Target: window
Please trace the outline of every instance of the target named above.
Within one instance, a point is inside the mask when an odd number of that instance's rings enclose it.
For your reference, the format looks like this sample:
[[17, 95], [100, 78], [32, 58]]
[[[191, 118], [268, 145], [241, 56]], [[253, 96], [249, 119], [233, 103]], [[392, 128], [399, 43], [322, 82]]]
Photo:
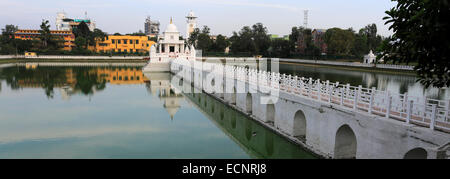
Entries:
[[125, 45], [126, 43], [127, 45], [127, 40], [123, 40]]
[[121, 52], [121, 49], [118, 49], [118, 52]]
[[113, 45], [115, 42], [115, 40], [112, 40]]
[[139, 40], [135, 40], [137, 41], [134, 43], [139, 44]]
[[120, 44], [121, 44], [121, 40], [117, 40], [117, 43]]
[[131, 40], [128, 41], [130, 42], [128, 43], [133, 44], [133, 41]]
[[124, 49], [124, 52], [127, 53], [127, 49]]

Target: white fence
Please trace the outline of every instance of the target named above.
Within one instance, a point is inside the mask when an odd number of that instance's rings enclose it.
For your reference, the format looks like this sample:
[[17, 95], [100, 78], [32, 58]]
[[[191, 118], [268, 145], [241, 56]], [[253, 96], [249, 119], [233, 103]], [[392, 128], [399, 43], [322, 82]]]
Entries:
[[289, 62], [299, 63], [318, 64], [329, 65], [342, 66], [361, 67], [366, 67], [371, 68], [369, 67], [384, 69], [389, 69], [408, 70], [414, 70], [414, 66], [399, 65], [383, 64], [370, 64], [362, 63], [342, 62], [325, 61], [317, 60], [311, 60], [293, 59], [280, 59], [280, 61]]
[[[257, 86], [268, 88], [274, 88], [287, 93], [309, 99], [354, 111], [401, 121], [419, 126], [428, 127], [433, 130], [437, 129], [446, 132], [450, 132], [450, 99], [444, 100], [437, 100], [412, 96], [405, 94], [401, 94], [391, 93], [387, 91], [381, 91], [374, 88], [364, 88], [361, 86], [356, 87], [348, 84], [339, 84], [339, 82], [333, 83], [329, 81], [314, 80], [314, 79], [258, 70], [232, 66], [224, 66], [221, 64], [207, 64], [217, 68], [225, 68], [225, 77], [232, 78]], [[171, 70], [176, 73], [183, 68], [191, 68], [181, 64], [177, 59], [171, 63]]]

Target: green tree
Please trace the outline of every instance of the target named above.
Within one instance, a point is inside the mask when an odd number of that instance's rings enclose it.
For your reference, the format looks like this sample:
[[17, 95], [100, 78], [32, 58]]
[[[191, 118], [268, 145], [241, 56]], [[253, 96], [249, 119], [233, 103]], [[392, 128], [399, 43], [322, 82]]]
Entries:
[[267, 29], [262, 23], [258, 23], [252, 26], [252, 38], [254, 43], [255, 49], [255, 53], [257, 53], [257, 55], [267, 55], [267, 51], [270, 46], [270, 38], [268, 34], [267, 33], [268, 30]]
[[47, 20], [42, 20], [42, 22], [40, 26], [41, 29], [38, 31], [40, 32], [39, 39], [40, 39], [42, 43], [42, 46], [45, 50], [51, 42], [52, 38], [51, 40], [52, 34], [51, 36], [49, 21]]
[[390, 29], [394, 32], [388, 44], [383, 43], [382, 53], [378, 57], [387, 60], [398, 60], [402, 62], [409, 62], [414, 61], [419, 63], [415, 68], [420, 78], [420, 82], [426, 86], [442, 87], [446, 87], [450, 86], [450, 60], [448, 59], [450, 55], [450, 40], [449, 36], [450, 28], [450, 24], [448, 18], [450, 15], [450, 4], [449, 0], [418, 0], [414, 1], [402, 0], [393, 0], [398, 4], [390, 10], [385, 12], [388, 16], [384, 18], [386, 24], [390, 24]]
[[290, 57], [291, 46], [290, 41], [282, 39], [275, 39], [271, 41], [270, 49], [269, 47], [268, 52], [270, 57], [278, 57], [285, 58]]
[[197, 44], [196, 47], [197, 49], [201, 49], [202, 51], [206, 52], [210, 50], [213, 44], [213, 40], [211, 38], [209, 34], [210, 32], [210, 28], [206, 26], [204, 26], [201, 32], [198, 36], [196, 44]]
[[347, 56], [351, 55], [352, 50], [354, 46], [355, 40], [355, 35], [352, 29], [345, 30], [338, 28], [331, 28], [333, 29], [328, 29], [326, 33], [325, 34], [325, 42], [327, 43], [328, 47], [328, 54], [333, 55], [340, 55]]
[[198, 37], [200, 34], [201, 33], [199, 28], [195, 28], [193, 32], [191, 33], [189, 38], [188, 39], [187, 44], [188, 46], [192, 46], [193, 45], [195, 47], [197, 47], [197, 44], [196, 43], [198, 39]]
[[222, 35], [218, 35], [216, 39], [213, 44], [211, 51], [216, 52], [224, 52], [227, 47], [229, 46], [229, 42], [226, 38], [226, 37]]

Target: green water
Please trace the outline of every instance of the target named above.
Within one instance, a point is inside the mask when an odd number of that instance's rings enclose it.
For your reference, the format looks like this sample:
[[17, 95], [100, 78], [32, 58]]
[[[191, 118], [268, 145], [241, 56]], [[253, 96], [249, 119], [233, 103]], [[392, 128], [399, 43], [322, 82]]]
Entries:
[[316, 158], [288, 141], [205, 94], [176, 94], [164, 84], [171, 76], [155, 76], [142, 74], [139, 66], [131, 67], [99, 67], [95, 68], [75, 67], [43, 67], [31, 68], [15, 67], [0, 68], [0, 158], [171, 158], [232, 158], [236, 159], [247, 158]]

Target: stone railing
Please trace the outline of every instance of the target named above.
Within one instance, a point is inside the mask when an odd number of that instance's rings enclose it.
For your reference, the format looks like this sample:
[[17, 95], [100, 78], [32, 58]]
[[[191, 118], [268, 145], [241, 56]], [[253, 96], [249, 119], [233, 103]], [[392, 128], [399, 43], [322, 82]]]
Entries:
[[319, 64], [328, 65], [341, 66], [360, 67], [374, 68], [387, 69], [410, 70], [414, 70], [414, 66], [399, 65], [383, 64], [370, 64], [362, 63], [342, 62], [325, 61], [317, 60], [312, 60], [292, 59], [280, 59], [280, 61], [285, 62], [303, 63], [312, 64]]
[[[225, 66], [221, 64], [207, 64], [217, 68], [224, 68], [226, 78], [232, 78], [255, 86], [274, 89], [293, 95], [323, 103], [348, 110], [369, 115], [373, 115], [404, 122], [410, 124], [427, 127], [433, 130], [438, 130], [446, 132], [450, 132], [450, 119], [449, 115], [450, 107], [450, 99], [444, 100], [437, 100], [426, 98], [411, 96], [407, 94], [400, 94], [377, 90], [376, 88], [364, 88], [361, 86], [352, 86], [348, 84], [341, 84], [338, 82], [322, 81], [318, 79], [307, 78], [271, 72], [232, 66]], [[175, 73], [184, 68], [192, 68], [183, 64], [176, 60], [171, 62], [171, 71]], [[202, 70], [197, 68], [193, 68], [193, 70]]]

